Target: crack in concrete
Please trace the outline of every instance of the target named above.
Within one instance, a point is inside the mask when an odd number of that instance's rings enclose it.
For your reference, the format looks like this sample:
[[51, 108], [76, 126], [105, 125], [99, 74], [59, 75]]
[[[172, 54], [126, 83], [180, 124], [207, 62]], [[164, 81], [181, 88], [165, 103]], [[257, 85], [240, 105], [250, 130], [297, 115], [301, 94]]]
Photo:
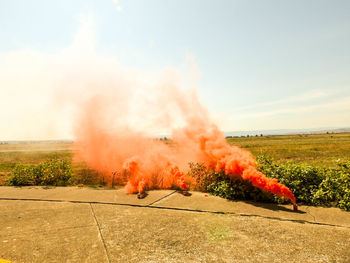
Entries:
[[169, 194], [162, 197], [155, 201], [154, 201], [147, 205], [148, 206], [150, 206], [156, 203], [157, 203], [162, 200], [172, 195], [177, 192], [176, 190], [174, 191]]
[[107, 259], [108, 263], [112, 262], [110, 261], [110, 257], [104, 240], [101, 230], [99, 223], [97, 219], [93, 208], [91, 202], [90, 205], [91, 211], [95, 221], [96, 225], [98, 229], [99, 235], [103, 244], [103, 245]]
[[316, 221], [317, 223], [315, 216], [313, 216], [309, 210], [309, 207], [306, 208], [306, 213], [312, 217], [315, 223]]
[[[190, 212], [207, 213], [215, 214], [232, 215], [246, 217], [255, 217], [274, 220], [281, 221], [291, 222], [305, 224], [311, 224], [325, 226], [337, 227], [350, 228], [350, 226], [339, 225], [326, 223], [308, 221], [306, 220], [291, 219], [268, 216], [264, 216], [255, 214], [248, 214], [233, 212], [216, 211], [196, 209], [169, 207], [145, 205], [131, 204], [124, 203], [108, 202], [87, 201], [67, 200], [58, 200], [38, 199], [8, 198], [0, 198], [0, 200], [26, 201], [30, 201], [53, 202], [62, 202], [75, 203], [88, 204], [93, 205], [91, 204], [107, 205], [122, 206], [133, 207], [148, 208], [164, 210], [170, 210]], [[97, 220], [96, 221], [98, 224]]]

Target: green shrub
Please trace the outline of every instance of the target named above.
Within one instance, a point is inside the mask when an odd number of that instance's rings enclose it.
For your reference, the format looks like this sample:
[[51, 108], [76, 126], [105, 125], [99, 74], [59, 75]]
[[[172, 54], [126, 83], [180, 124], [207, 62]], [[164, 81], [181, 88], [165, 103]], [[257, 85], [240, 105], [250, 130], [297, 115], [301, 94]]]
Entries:
[[258, 188], [254, 187], [249, 181], [244, 180], [240, 178], [230, 178], [222, 172], [214, 172], [213, 170], [207, 169], [204, 165], [197, 163], [190, 163], [190, 170], [188, 174], [196, 180], [196, 185], [195, 189], [198, 190], [208, 192], [214, 195], [231, 200], [251, 200], [264, 202], [268, 201], [272, 201], [275, 199], [271, 194], [264, 192]]
[[287, 186], [292, 192], [296, 198], [297, 202], [310, 205], [313, 204], [313, 197], [315, 193], [318, 189], [325, 177], [322, 171], [318, 168], [303, 164], [298, 164], [291, 162], [289, 162], [282, 164], [275, 162], [271, 159], [263, 155], [262, 155], [257, 158], [258, 165], [258, 169], [262, 172], [268, 177], [278, 179], [279, 182]]
[[71, 177], [72, 173], [70, 162], [67, 160], [54, 158], [39, 164], [34, 165], [22, 164], [17, 164], [14, 169], [11, 177], [7, 180], [7, 185], [19, 186], [34, 185], [51, 185], [60, 186], [67, 185], [68, 181]]
[[[315, 167], [305, 164], [297, 164], [292, 162], [284, 163], [279, 163], [268, 157], [262, 155], [257, 158], [258, 169], [268, 177], [278, 179], [279, 182], [285, 185], [291, 190], [299, 204], [333, 206], [337, 206], [345, 210], [350, 210], [350, 161], [338, 162], [338, 168], [325, 168]], [[222, 172], [218, 173], [207, 169], [204, 165], [190, 163], [190, 170], [188, 174], [196, 180], [196, 189], [210, 193], [231, 200], [252, 200], [266, 202], [273, 202], [282, 203], [286, 201], [283, 198], [269, 194], [257, 188], [253, 187], [251, 183], [240, 178], [230, 178]]]
[[33, 175], [33, 167], [30, 165], [18, 164], [14, 167], [12, 176], [8, 179], [6, 183], [7, 185], [22, 186], [27, 186], [34, 185], [36, 184], [35, 179]]
[[338, 168], [324, 169], [325, 178], [320, 185], [319, 189], [314, 195], [313, 200], [315, 205], [335, 205], [341, 208], [346, 210], [350, 210], [350, 161], [338, 162]]
[[340, 196], [339, 201], [337, 205], [341, 208], [350, 211], [350, 161], [346, 161], [348, 162], [343, 162], [338, 164], [340, 167], [338, 176], [339, 180], [338, 179], [339, 184], [339, 188], [338, 188], [340, 193], [339, 196]]
[[337, 168], [330, 168], [314, 167], [304, 164], [297, 164], [290, 162], [282, 164], [275, 162], [265, 156], [259, 156], [258, 159], [259, 169], [269, 177], [275, 178], [290, 188], [299, 203], [311, 205], [337, 206], [346, 210], [350, 210], [350, 161], [337, 162]]

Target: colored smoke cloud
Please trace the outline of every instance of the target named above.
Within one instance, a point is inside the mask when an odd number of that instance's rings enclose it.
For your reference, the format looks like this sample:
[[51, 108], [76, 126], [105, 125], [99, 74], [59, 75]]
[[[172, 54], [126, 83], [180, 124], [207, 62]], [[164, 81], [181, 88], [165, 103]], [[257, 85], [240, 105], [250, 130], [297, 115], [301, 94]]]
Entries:
[[[199, 100], [196, 88], [200, 75], [193, 57], [188, 57], [183, 65], [177, 68], [166, 68], [162, 70], [123, 68], [114, 55], [96, 52], [93, 25], [90, 21], [83, 21], [71, 45], [57, 52], [51, 53], [35, 51], [31, 49], [0, 54], [2, 83], [10, 87], [1, 93], [6, 98], [12, 98], [19, 106], [10, 110], [15, 111], [10, 116], [20, 115], [17, 118], [25, 129], [18, 130], [15, 122], [8, 121], [9, 138], [15, 130], [22, 139], [33, 138], [53, 138], [61, 134], [68, 134], [67, 129], [72, 128], [71, 134], [75, 142], [75, 158], [86, 163], [90, 167], [104, 174], [110, 179], [115, 172], [117, 183], [126, 184], [126, 192], [132, 193], [155, 188], [167, 189], [175, 185], [183, 189], [192, 184], [191, 179], [186, 176], [189, 162], [199, 162], [211, 169], [224, 172], [231, 177], [240, 177], [251, 182], [256, 187], [287, 198], [294, 202], [294, 197], [290, 190], [273, 179], [268, 178], [257, 170], [254, 157], [247, 151], [228, 144], [224, 136]], [[171, 135], [171, 144], [167, 144], [154, 137], [163, 134]], [[2, 113], [6, 117], [10, 112]], [[61, 128], [63, 132], [57, 133]]]
[[[131, 75], [125, 75], [121, 72], [112, 73], [121, 77], [120, 82], [95, 81], [96, 89], [100, 93], [91, 96], [80, 104], [80, 111], [75, 130], [76, 140], [77, 158], [87, 163], [88, 166], [108, 176], [110, 181], [113, 173], [118, 183], [126, 184], [126, 193], [142, 192], [146, 189], [166, 189], [176, 185], [184, 190], [193, 183], [186, 175], [189, 162], [195, 162], [202, 163], [210, 169], [223, 172], [230, 177], [240, 177], [251, 182], [254, 186], [266, 191], [285, 197], [295, 203], [295, 198], [289, 189], [274, 179], [270, 179], [256, 169], [255, 159], [249, 152], [238, 147], [229, 145], [223, 134], [210, 118], [207, 111], [200, 102], [195, 89], [196, 77], [187, 79], [182, 77], [177, 69], [167, 69], [162, 72], [151, 82], [142, 79], [142, 75], [137, 79]], [[150, 136], [146, 131], [152, 131], [152, 127], [171, 132], [172, 143], [170, 145]], [[190, 68], [195, 69], [195, 65], [190, 61]], [[105, 79], [110, 78], [106, 74]]]

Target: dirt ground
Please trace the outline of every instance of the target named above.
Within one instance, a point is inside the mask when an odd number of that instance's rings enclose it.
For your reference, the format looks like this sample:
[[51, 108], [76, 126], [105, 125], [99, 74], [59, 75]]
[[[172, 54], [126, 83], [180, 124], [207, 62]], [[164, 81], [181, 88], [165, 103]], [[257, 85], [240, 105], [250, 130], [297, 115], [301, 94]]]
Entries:
[[26, 187], [20, 188], [0, 187], [0, 259], [16, 262], [285, 262], [350, 262], [350, 213], [334, 208], [321, 208], [301, 206], [298, 212], [293, 212], [291, 206], [285, 206], [244, 202], [232, 202], [216, 197], [195, 192], [189, 198], [172, 191], [151, 191], [145, 199], [138, 199], [133, 195], [127, 195], [121, 190], [104, 190], [70, 187], [54, 188]]

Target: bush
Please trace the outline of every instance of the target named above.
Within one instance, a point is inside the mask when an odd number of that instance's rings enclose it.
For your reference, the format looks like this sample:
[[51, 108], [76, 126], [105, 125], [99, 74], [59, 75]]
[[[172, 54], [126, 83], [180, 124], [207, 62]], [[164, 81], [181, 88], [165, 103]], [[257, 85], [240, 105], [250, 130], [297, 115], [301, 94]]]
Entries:
[[348, 162], [343, 162], [338, 164], [339, 167], [340, 165], [340, 169], [338, 170], [338, 174], [337, 178], [340, 178], [337, 180], [338, 184], [338, 189], [339, 197], [338, 207], [350, 211], [350, 161], [346, 161]]
[[315, 193], [313, 199], [313, 204], [318, 205], [335, 205], [345, 210], [350, 210], [350, 161], [341, 162], [337, 161], [338, 168], [324, 169], [325, 178], [320, 185], [319, 189]]
[[16, 186], [41, 185], [46, 185], [63, 186], [68, 184], [68, 180], [72, 177], [72, 171], [70, 163], [68, 160], [61, 160], [54, 158], [39, 164], [34, 165], [22, 164], [17, 164], [14, 169], [12, 176], [8, 180], [6, 184]]
[[[268, 157], [262, 155], [257, 158], [258, 169], [268, 177], [278, 179], [279, 182], [287, 186], [295, 196], [299, 204], [313, 205], [336, 206], [346, 210], [350, 210], [350, 160], [337, 163], [337, 168], [326, 168], [314, 167], [304, 164], [297, 164], [292, 162], [284, 163], [279, 163]], [[188, 174], [195, 179], [196, 183], [195, 189], [208, 192], [221, 197], [232, 200], [250, 200], [281, 203], [286, 202], [283, 198], [272, 195], [252, 186], [251, 182], [237, 178], [231, 179], [222, 172], [218, 173], [207, 169], [204, 165], [198, 164], [190, 164], [190, 170]]]
[[74, 169], [74, 173], [69, 181], [70, 184], [76, 185], [80, 184], [93, 186], [100, 185], [106, 185], [106, 182], [102, 174], [99, 173], [95, 170], [87, 168], [80, 168], [82, 167]]
[[275, 162], [270, 158], [262, 155], [257, 158], [258, 165], [258, 169], [262, 172], [268, 177], [278, 179], [279, 182], [287, 186], [292, 192], [296, 198], [299, 203], [307, 204], [309, 205], [313, 204], [313, 197], [315, 193], [318, 189], [320, 185], [325, 178], [323, 172], [318, 168], [303, 164], [298, 164], [291, 162], [289, 162], [282, 164]]
[[9, 185], [20, 186], [24, 186], [35, 185], [36, 183], [33, 174], [33, 167], [30, 165], [18, 164], [14, 167], [13, 171], [13, 175], [7, 180], [6, 184]]
[[201, 191], [208, 192], [214, 195], [231, 200], [251, 200], [265, 202], [269, 202], [274, 201], [274, 197], [271, 194], [264, 192], [258, 188], [254, 187], [249, 181], [244, 180], [240, 178], [230, 178], [222, 172], [215, 172], [212, 170], [207, 169], [204, 165], [197, 163], [190, 163], [190, 170], [188, 175], [195, 179], [196, 183], [194, 188]]
[[314, 167], [304, 164], [297, 164], [290, 162], [283, 164], [278, 163], [265, 156], [259, 156], [257, 160], [258, 160], [259, 169], [269, 177], [275, 178], [290, 188], [299, 203], [310, 205], [338, 206], [339, 207], [346, 210], [350, 210], [350, 160], [339, 162], [338, 160], [336, 168], [328, 168]]

